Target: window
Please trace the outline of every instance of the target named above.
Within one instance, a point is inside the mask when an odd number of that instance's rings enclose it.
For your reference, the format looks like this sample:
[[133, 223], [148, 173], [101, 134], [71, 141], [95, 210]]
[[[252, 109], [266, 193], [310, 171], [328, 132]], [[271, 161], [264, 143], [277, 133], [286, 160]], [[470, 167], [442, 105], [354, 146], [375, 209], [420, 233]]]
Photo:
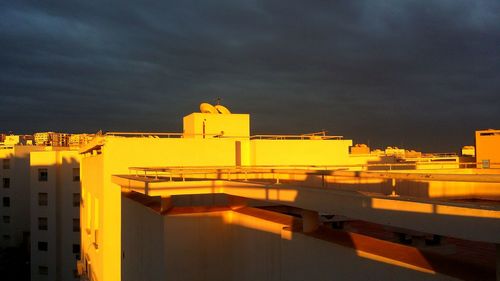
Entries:
[[3, 206], [6, 207], [10, 207], [10, 197], [3, 197]]
[[38, 269], [38, 274], [43, 275], [48, 275], [48, 267], [46, 266], [39, 266]]
[[80, 181], [80, 169], [78, 168], [73, 168], [73, 181]]
[[3, 223], [8, 224], [10, 223], [10, 216], [3, 216], [3, 220], [2, 218]]
[[74, 219], [73, 220], [73, 232], [80, 232], [80, 219], [76, 218]]
[[38, 220], [38, 229], [41, 230], [47, 230], [48, 228], [48, 219], [45, 217], [39, 217]]
[[73, 207], [79, 207], [80, 205], [80, 193], [73, 193]]
[[41, 206], [47, 206], [48, 204], [48, 193], [38, 193], [38, 205]]
[[4, 160], [3, 158], [3, 169], [10, 169], [10, 160], [9, 158], [5, 158]]
[[46, 242], [38, 241], [38, 250], [41, 251], [48, 251], [48, 242]]
[[80, 244], [73, 244], [72, 247], [72, 253], [75, 254], [79, 254], [80, 252]]
[[3, 178], [3, 188], [10, 188], [10, 178]]
[[38, 170], [38, 180], [41, 181], [48, 181], [48, 170], [45, 168], [41, 168], [39, 169]]

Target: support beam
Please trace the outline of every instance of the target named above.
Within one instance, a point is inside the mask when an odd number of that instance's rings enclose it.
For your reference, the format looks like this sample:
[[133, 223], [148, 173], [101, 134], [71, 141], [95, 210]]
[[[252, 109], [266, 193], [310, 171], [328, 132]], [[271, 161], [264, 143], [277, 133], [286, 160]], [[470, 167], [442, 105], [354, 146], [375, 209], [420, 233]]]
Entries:
[[320, 224], [319, 214], [317, 211], [303, 210], [301, 211], [303, 222], [303, 231], [306, 233], [310, 233], [315, 231], [319, 228]]

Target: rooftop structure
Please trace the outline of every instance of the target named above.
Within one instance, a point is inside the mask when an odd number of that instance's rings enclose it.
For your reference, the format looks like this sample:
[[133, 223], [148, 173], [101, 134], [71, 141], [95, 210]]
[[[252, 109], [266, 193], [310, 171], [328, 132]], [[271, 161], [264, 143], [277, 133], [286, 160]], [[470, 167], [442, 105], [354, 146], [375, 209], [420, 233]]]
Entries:
[[475, 147], [476, 151], [476, 162], [480, 163], [484, 168], [500, 168], [500, 130], [489, 129], [485, 130], [476, 131], [475, 141], [476, 141]]
[[36, 145], [47, 146], [55, 146], [64, 147], [69, 146], [69, 142], [70, 134], [63, 133], [49, 132], [40, 132], [34, 134], [34, 138], [35, 142]]
[[71, 134], [69, 137], [68, 143], [69, 147], [74, 149], [78, 149], [83, 146], [89, 143], [95, 136], [94, 134]]
[[[153, 134], [109, 133], [95, 139], [80, 151], [82, 155], [82, 221], [82, 256], [85, 260], [84, 264], [91, 264], [86, 271], [88, 276], [92, 276], [98, 280], [109, 280], [109, 278], [119, 278], [121, 271], [121, 227], [121, 189], [112, 182], [112, 175], [128, 173], [130, 167], [139, 166], [219, 166], [288, 165], [338, 165], [348, 162], [348, 148], [352, 145], [352, 141], [338, 138], [302, 136], [268, 136], [250, 137], [249, 128], [249, 114], [194, 113], [184, 118], [184, 132], [179, 134]], [[98, 246], [104, 244], [107, 251], [100, 251]], [[111, 224], [117, 227], [110, 228]]]

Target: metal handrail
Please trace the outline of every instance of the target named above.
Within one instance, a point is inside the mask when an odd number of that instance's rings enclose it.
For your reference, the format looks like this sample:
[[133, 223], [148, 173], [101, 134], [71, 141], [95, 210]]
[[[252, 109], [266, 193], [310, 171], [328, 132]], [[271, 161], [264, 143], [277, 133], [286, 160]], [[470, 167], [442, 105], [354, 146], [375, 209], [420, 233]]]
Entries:
[[249, 138], [252, 139], [262, 139], [281, 140], [339, 140], [343, 139], [343, 136], [335, 136], [317, 135], [307, 134], [305, 135], [254, 135]]
[[[339, 165], [252, 165], [230, 166], [181, 166], [137, 167], [129, 167], [129, 170], [146, 171], [155, 171], [170, 170], [174, 169], [179, 170], [206, 169], [204, 170], [217, 169], [254, 169], [258, 168], [269, 169], [298, 169], [296, 168], [313, 170], [324, 169], [338, 169], [357, 168], [384, 167], [388, 168], [397, 167], [406, 167], [421, 164], [426, 166], [451, 165], [458, 165], [460, 169], [473, 168], [478, 168], [482, 167], [482, 162], [465, 162], [461, 163], [457, 162], [425, 162], [421, 163], [415, 162], [410, 163], [383, 163], [361, 164]], [[490, 163], [490, 165], [500, 165], [500, 163]]]
[[151, 136], [166, 137], [172, 137], [182, 138], [184, 134], [182, 133], [171, 133], [151, 132], [109, 132], [105, 133], [105, 136], [120, 136], [139, 137], [147, 137]]
[[227, 136], [219, 134], [194, 134], [176, 133], [154, 132], [107, 132], [104, 136], [112, 136], [135, 137], [155, 137], [155, 136], [163, 138], [182, 138], [188, 136], [205, 136], [209, 137], [232, 138], [241, 138], [260, 139], [297, 140], [295, 139], [304, 140], [339, 140], [343, 139], [343, 136], [333, 136], [313, 134], [291, 135], [267, 135], [239, 136]]
[[[174, 178], [180, 178], [184, 181], [189, 175], [194, 176], [204, 174], [226, 175], [230, 178], [235, 175], [241, 174], [245, 176], [253, 174], [269, 174], [278, 175], [275, 179], [279, 179], [279, 175], [292, 174], [311, 174], [323, 176], [338, 176], [361, 177], [367, 177], [422, 180], [444, 180], [467, 181], [492, 182], [500, 182], [500, 173], [496, 174], [480, 174], [481, 178], [474, 174], [463, 174], [427, 173], [424, 171], [417, 173], [402, 173], [397, 170], [385, 169], [387, 170], [364, 170], [360, 171], [350, 170], [348, 166], [306, 166], [302, 165], [292, 166], [289, 165], [285, 166], [183, 166], [161, 167], [129, 167], [129, 175], [135, 174], [135, 176], [151, 179], [160, 179], [161, 177]], [[367, 165], [349, 165], [352, 167], [369, 166]], [[481, 163], [461, 163], [477, 165]], [[463, 168], [467, 168], [466, 164]]]

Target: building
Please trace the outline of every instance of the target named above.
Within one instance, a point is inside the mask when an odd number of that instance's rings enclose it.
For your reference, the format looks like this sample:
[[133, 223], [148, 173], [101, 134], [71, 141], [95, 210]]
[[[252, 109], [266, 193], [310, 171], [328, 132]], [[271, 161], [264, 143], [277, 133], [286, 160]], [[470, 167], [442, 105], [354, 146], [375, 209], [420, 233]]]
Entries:
[[464, 156], [475, 157], [475, 146], [463, 146], [461, 150], [461, 156]]
[[489, 129], [485, 130], [476, 131], [475, 136], [475, 141], [476, 161], [484, 168], [500, 168], [500, 130]]
[[365, 144], [357, 144], [351, 147], [350, 148], [350, 154], [370, 154], [370, 147], [369, 147]]
[[33, 136], [31, 135], [14, 135], [10, 134], [12, 135], [6, 135], [4, 136], [2, 141], [4, 145], [33, 145]]
[[45, 151], [31, 152], [30, 157], [30, 169], [31, 251], [31, 280], [58, 280], [65, 281], [76, 280], [80, 277], [76, 273], [76, 260], [80, 259], [80, 223], [79, 219], [80, 195], [80, 157], [78, 151], [67, 150], [51, 147], [47, 147]]
[[9, 144], [0, 145], [0, 176], [1, 180], [0, 195], [1, 199], [0, 212], [0, 233], [0, 248], [13, 247], [17, 247], [29, 244], [30, 216], [29, 204], [26, 203], [30, 192], [30, 183], [29, 179], [30, 167], [30, 159], [29, 157], [31, 152], [43, 150], [43, 147], [24, 145], [14, 142], [9, 142]]
[[[353, 141], [340, 138], [324, 136], [318, 137], [272, 135], [250, 136], [250, 122], [248, 114], [193, 113], [183, 118], [184, 128], [183, 133], [150, 134], [114, 133], [95, 138], [90, 144], [81, 149], [82, 191], [81, 223], [82, 233], [82, 268], [91, 280], [122, 280], [121, 273], [126, 269], [122, 267], [122, 211], [122, 193], [118, 184], [112, 182], [112, 175], [128, 173], [130, 167], [145, 166], [199, 166], [208, 167], [212, 166], [225, 167], [252, 166], [280, 166], [285, 165], [297, 167], [302, 166], [319, 165], [328, 166], [348, 163], [348, 151]], [[224, 199], [210, 197], [202, 199], [189, 198], [195, 200], [225, 203]]]
[[78, 149], [82, 146], [85, 145], [91, 141], [95, 136], [94, 134], [71, 134], [69, 138], [69, 147], [73, 149]]
[[46, 146], [24, 145], [29, 138], [25, 136], [8, 135], [0, 148], [0, 176], [1, 180], [0, 195], [2, 201], [0, 207], [0, 248], [12, 247], [24, 251], [30, 252], [32, 280], [76, 280], [76, 260], [80, 258], [79, 206], [80, 198], [79, 165], [79, 154], [77, 150], [71, 150], [59, 147]]
[[69, 142], [70, 134], [63, 133], [49, 132], [39, 132], [34, 134], [34, 136], [35, 144], [41, 146], [50, 146], [65, 147], [69, 146]]
[[[348, 153], [353, 141], [336, 136], [278, 135], [249, 136], [249, 115], [220, 114], [212, 110], [205, 112], [185, 116], [183, 133], [111, 133], [98, 137], [81, 149], [82, 188], [81, 197], [82, 260], [78, 262], [78, 268], [87, 280], [241, 280], [366, 280], [367, 276], [376, 280], [492, 280], [499, 271], [500, 241], [500, 209], [495, 205], [484, 205], [481, 200], [491, 202], [500, 199], [500, 173], [484, 175], [473, 169], [459, 169], [446, 161], [440, 168], [417, 170], [415, 164], [404, 163], [410, 170], [370, 171], [367, 161], [380, 157], [395, 157], [371, 155], [355, 159]], [[351, 227], [343, 230], [334, 230], [321, 224], [325, 216], [331, 216]], [[440, 160], [453, 156], [433, 155], [430, 159]], [[378, 163], [390, 169], [399, 163]], [[352, 167], [353, 161], [363, 167]], [[461, 245], [460, 252], [452, 248]], [[484, 258], [478, 263], [478, 254]]]

